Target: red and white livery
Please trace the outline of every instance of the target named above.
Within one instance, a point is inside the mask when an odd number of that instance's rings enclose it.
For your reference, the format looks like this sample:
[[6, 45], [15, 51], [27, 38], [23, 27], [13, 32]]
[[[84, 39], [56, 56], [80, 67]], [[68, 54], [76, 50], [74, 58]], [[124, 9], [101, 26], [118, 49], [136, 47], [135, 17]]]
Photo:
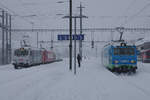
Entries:
[[56, 61], [56, 55], [52, 50], [40, 49], [28, 47], [24, 47], [22, 48], [17, 49], [14, 51], [13, 62], [14, 68], [17, 69], [23, 67], [28, 67], [36, 65], [50, 63]]

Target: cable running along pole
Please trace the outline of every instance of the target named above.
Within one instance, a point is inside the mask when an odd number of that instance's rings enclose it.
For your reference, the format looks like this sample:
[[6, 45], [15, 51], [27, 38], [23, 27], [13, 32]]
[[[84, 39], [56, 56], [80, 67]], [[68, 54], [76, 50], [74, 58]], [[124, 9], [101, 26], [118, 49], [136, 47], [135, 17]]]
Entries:
[[70, 64], [69, 69], [72, 70], [72, 0], [70, 0], [69, 5], [70, 9], [69, 13], [70, 12], [69, 20], [69, 24], [70, 36], [70, 40], [69, 49], [70, 47], [69, 54], [69, 61], [70, 59], [69, 64]]

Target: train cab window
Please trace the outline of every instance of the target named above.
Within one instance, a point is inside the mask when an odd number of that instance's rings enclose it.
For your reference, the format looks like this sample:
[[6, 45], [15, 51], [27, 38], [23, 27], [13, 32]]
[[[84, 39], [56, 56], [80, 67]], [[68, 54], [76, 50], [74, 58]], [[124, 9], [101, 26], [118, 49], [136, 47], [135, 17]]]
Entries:
[[15, 50], [14, 55], [17, 56], [27, 56], [29, 54], [28, 50], [23, 49], [25, 50], [16, 49], [18, 50]]
[[135, 52], [134, 48], [114, 48], [114, 55], [134, 55], [135, 53]]
[[23, 50], [25, 51], [22, 51], [22, 55], [24, 56], [28, 55], [28, 51], [27, 50]]
[[114, 48], [114, 55], [119, 55], [118, 48]]
[[127, 54], [130, 55], [134, 55], [135, 53], [135, 49], [133, 48], [127, 48]]

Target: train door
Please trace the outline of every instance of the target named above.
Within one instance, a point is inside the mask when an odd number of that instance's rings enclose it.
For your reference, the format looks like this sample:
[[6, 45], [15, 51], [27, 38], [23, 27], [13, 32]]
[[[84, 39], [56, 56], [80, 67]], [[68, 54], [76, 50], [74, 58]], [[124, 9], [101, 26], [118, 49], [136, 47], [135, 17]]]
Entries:
[[109, 59], [109, 64], [112, 64], [112, 60], [113, 50], [112, 48], [110, 49], [109, 50], [109, 57], [108, 55]]
[[30, 52], [30, 55], [31, 65], [33, 65], [35, 61], [34, 60], [34, 53], [32, 49]]

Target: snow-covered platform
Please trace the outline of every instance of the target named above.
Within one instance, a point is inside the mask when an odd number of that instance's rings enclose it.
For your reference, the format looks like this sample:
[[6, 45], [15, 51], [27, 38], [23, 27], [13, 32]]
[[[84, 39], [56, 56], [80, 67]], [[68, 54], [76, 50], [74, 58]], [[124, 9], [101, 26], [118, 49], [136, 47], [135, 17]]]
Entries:
[[85, 59], [83, 60], [81, 68], [77, 68], [77, 75], [74, 75], [73, 72], [72, 72], [68, 70], [69, 60], [65, 59], [61, 62], [57, 62], [49, 64], [33, 67], [25, 69], [15, 70], [12, 65], [0, 66], [0, 100], [149, 100], [150, 98], [150, 64], [145, 64], [139, 63], [138, 65], [139, 67], [136, 74], [134, 75], [116, 75], [110, 72], [101, 65], [101, 61], [100, 58], [91, 58], [89, 59]]

